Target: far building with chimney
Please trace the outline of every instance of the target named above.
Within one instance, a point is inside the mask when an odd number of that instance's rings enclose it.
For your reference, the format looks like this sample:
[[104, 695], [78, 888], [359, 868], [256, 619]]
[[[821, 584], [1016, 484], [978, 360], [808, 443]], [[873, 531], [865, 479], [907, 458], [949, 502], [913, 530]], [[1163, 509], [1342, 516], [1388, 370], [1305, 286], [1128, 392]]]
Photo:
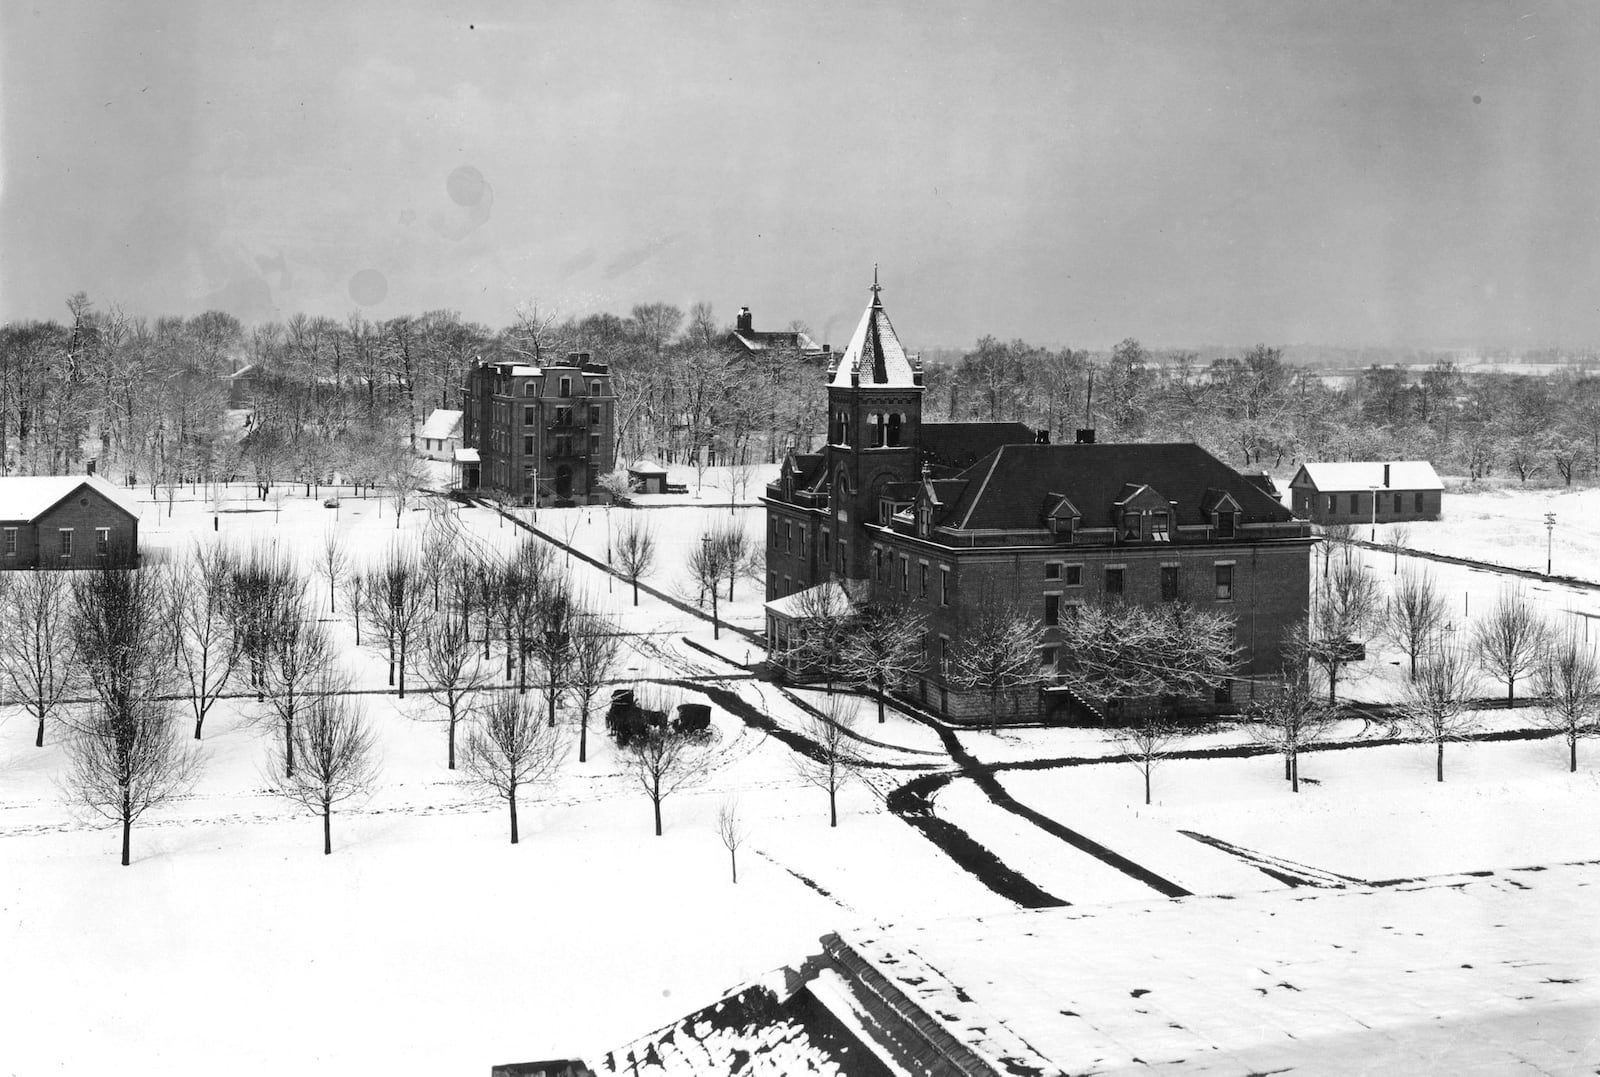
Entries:
[[1391, 461], [1308, 462], [1300, 467], [1290, 483], [1291, 505], [1296, 514], [1320, 524], [1372, 524], [1434, 520], [1441, 517], [1443, 484], [1429, 461]]
[[[921, 676], [903, 689], [932, 710], [954, 719], [987, 718], [985, 697], [961, 691], [946, 679], [946, 657], [981, 604], [997, 600], [1037, 614], [1047, 629], [1040, 661], [1057, 669], [1059, 625], [1083, 604], [1119, 601], [1150, 604], [1177, 602], [1229, 613], [1236, 624], [1237, 677], [1211, 702], [1229, 706], [1281, 672], [1289, 632], [1308, 612], [1311, 536], [1309, 523], [1293, 516], [1256, 476], [1245, 476], [1193, 443], [1096, 444], [1092, 430], [1080, 430], [1077, 444], [1055, 445], [1020, 422], [923, 423], [923, 369], [895, 335], [875, 279], [871, 300], [847, 347], [827, 369], [828, 436], [822, 451], [789, 455], [765, 496], [769, 648], [783, 656], [805, 603], [794, 596], [814, 587], [837, 587], [854, 603], [904, 603], [928, 619]], [[1016, 714], [1023, 719], [1080, 717], [1087, 704], [1066, 690], [1058, 675]]]
[[589, 504], [605, 498], [598, 481], [615, 468], [615, 398], [608, 364], [593, 361], [589, 352], [576, 352], [559, 361], [536, 364], [513, 360], [479, 362], [469, 369], [462, 393], [462, 449], [456, 453], [456, 485], [465, 490], [480, 490], [515, 504]]

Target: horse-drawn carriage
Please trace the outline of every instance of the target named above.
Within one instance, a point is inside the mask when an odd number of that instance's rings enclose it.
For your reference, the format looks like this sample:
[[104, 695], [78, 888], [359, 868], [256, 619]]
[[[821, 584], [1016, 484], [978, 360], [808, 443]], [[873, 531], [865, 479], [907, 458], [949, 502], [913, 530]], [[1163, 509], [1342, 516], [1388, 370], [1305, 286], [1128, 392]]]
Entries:
[[[605, 719], [607, 729], [614, 737], [619, 747], [625, 747], [635, 738], [648, 735], [652, 729], [668, 729], [667, 712], [639, 706], [631, 689], [617, 689], [612, 692], [612, 700]], [[679, 705], [670, 726], [673, 732], [684, 735], [709, 736], [711, 729], [709, 705], [688, 703]]]

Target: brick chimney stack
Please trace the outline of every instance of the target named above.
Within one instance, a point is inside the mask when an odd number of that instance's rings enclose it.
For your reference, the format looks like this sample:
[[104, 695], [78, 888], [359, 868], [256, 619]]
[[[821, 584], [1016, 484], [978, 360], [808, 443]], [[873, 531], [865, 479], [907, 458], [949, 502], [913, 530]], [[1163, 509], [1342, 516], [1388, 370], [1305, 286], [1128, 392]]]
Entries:
[[753, 316], [749, 307], [746, 306], [741, 308], [736, 318], [736, 330], [742, 332], [749, 332], [753, 331]]

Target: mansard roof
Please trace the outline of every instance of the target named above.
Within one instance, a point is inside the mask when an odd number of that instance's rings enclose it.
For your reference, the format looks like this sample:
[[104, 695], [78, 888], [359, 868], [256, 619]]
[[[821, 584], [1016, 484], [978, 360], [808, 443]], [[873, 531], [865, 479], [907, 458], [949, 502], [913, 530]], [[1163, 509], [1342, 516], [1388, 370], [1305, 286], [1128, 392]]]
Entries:
[[1206, 508], [1215, 505], [1217, 492], [1225, 492], [1241, 507], [1242, 523], [1292, 520], [1290, 512], [1232, 468], [1192, 443], [1116, 444], [1104, 443], [1080, 445], [1009, 444], [999, 447], [960, 475], [966, 486], [941, 517], [941, 524], [965, 530], [1035, 529], [1041, 526], [1039, 506], [1065, 497], [1083, 514], [1079, 525], [1086, 528], [1115, 527], [1114, 508], [1134, 490], [1148, 486], [1176, 504], [1176, 525], [1201, 525], [1211, 523]]
[[833, 371], [829, 383], [831, 387], [848, 388], [856, 385], [869, 387], [912, 388], [920, 387], [920, 376], [916, 366], [904, 350], [881, 303], [875, 283], [873, 298]]

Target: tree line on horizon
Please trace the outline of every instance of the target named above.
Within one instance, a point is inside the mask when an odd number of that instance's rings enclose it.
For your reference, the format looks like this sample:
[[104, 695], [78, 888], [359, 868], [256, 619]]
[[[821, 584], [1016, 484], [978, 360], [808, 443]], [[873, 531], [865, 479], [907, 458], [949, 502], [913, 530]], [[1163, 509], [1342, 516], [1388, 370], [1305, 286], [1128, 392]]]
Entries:
[[[64, 473], [94, 458], [101, 473], [156, 484], [240, 474], [310, 482], [335, 470], [368, 484], [384, 484], [433, 408], [458, 408], [469, 368], [479, 361], [514, 360], [538, 365], [580, 350], [610, 366], [617, 398], [614, 451], [619, 461], [653, 457], [664, 463], [776, 462], [787, 451], [810, 451], [821, 441], [826, 411], [821, 354], [779, 345], [752, 353], [727, 346], [729, 329], [708, 305], [635, 304], [626, 315], [599, 313], [568, 319], [529, 303], [519, 307], [511, 324], [494, 329], [445, 310], [372, 321], [358, 313], [341, 320], [302, 315], [249, 327], [223, 311], [148, 320], [97, 306], [81, 292], [67, 299], [65, 319], [0, 325], [0, 474]], [[1307, 460], [1426, 458], [1449, 473], [1565, 483], [1593, 477], [1600, 455], [1600, 375], [1575, 368], [1552, 374], [1467, 372], [1446, 357], [1426, 367], [1369, 365], [1359, 376], [1334, 379], [1286, 362], [1282, 349], [1261, 345], [1206, 361], [1193, 351], [1153, 351], [1130, 336], [1106, 353], [983, 336], [964, 354], [924, 364], [924, 417], [931, 421], [1015, 421], [1070, 442], [1077, 427], [1094, 427], [1100, 441], [1193, 441], [1235, 466], [1280, 469]], [[249, 367], [242, 395], [229, 381]]]

